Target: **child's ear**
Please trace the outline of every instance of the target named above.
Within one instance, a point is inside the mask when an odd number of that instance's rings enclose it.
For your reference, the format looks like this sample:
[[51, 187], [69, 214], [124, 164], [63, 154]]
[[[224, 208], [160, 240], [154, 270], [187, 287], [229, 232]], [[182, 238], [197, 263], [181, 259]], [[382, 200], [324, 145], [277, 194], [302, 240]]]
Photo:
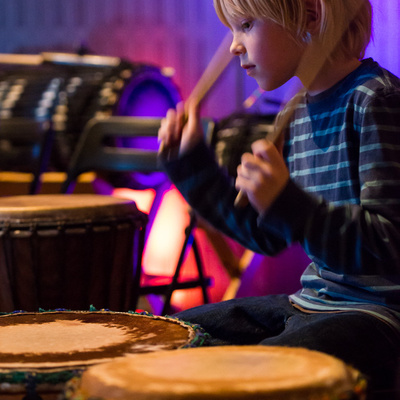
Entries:
[[306, 29], [309, 34], [313, 35], [318, 33], [320, 27], [321, 9], [321, 5], [320, 0], [304, 0], [305, 2], [306, 7], [307, 19], [306, 23], [307, 25], [307, 29]]

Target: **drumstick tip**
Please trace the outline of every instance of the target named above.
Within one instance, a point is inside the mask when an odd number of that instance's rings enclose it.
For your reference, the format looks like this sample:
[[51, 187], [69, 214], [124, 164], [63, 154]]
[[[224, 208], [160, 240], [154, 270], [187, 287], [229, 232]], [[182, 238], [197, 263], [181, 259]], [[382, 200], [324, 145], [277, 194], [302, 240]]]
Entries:
[[248, 203], [248, 198], [245, 192], [241, 190], [240, 190], [238, 194], [235, 199], [234, 203], [234, 207], [237, 208], [241, 208], [245, 207]]
[[164, 153], [165, 149], [165, 141], [163, 140], [162, 139], [159, 145], [158, 154], [161, 155]]
[[179, 153], [179, 146], [167, 146], [163, 140], [160, 143], [158, 151], [158, 158], [168, 161], [170, 161], [178, 157]]

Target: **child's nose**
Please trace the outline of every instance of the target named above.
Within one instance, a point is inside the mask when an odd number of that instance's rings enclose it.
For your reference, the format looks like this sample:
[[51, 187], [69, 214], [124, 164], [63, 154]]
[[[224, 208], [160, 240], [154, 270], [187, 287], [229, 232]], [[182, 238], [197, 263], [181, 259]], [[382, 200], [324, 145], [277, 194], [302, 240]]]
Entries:
[[234, 38], [230, 47], [230, 51], [232, 55], [238, 56], [244, 54], [245, 52], [246, 51], [244, 46], [236, 41]]

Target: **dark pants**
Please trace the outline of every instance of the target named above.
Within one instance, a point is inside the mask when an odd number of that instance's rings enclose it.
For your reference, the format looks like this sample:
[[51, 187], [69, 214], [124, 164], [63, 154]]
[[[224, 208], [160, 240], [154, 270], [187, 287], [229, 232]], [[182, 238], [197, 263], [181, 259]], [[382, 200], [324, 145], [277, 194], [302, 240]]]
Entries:
[[[359, 312], [325, 313], [305, 313], [293, 307], [290, 302], [287, 295], [273, 295], [262, 297], [252, 297], [236, 299], [223, 302], [205, 305], [186, 310], [175, 315], [182, 320], [200, 325], [208, 333], [212, 336], [211, 345], [252, 345], [256, 344], [276, 346], [302, 347], [319, 351], [336, 356], [365, 374], [371, 391], [395, 390], [400, 356], [400, 339], [397, 333], [385, 323], [365, 313]], [[400, 398], [382, 394], [378, 399], [391, 398]]]

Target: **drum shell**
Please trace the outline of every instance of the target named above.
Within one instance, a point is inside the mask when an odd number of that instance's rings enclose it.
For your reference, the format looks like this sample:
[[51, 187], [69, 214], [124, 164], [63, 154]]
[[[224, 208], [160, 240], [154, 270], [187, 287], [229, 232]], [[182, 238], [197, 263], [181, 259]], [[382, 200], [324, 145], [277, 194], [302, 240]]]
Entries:
[[[91, 304], [96, 307], [123, 311], [131, 308], [134, 294], [132, 285], [134, 272], [140, 265], [142, 249], [142, 237], [147, 219], [144, 214], [138, 211], [134, 202], [122, 201], [106, 196], [88, 195], [37, 195], [35, 196], [18, 196], [18, 201], [27, 202], [27, 207], [9, 207], [12, 197], [0, 199], [0, 217], [2, 221], [0, 228], [0, 312], [10, 312], [14, 310], [36, 311], [40, 308], [45, 309], [65, 308], [70, 309], [88, 309]], [[60, 198], [69, 200], [73, 203], [82, 202], [82, 206], [58, 204]], [[43, 202], [43, 207], [32, 206], [32, 201]], [[100, 205], [95, 201], [101, 198]]]

